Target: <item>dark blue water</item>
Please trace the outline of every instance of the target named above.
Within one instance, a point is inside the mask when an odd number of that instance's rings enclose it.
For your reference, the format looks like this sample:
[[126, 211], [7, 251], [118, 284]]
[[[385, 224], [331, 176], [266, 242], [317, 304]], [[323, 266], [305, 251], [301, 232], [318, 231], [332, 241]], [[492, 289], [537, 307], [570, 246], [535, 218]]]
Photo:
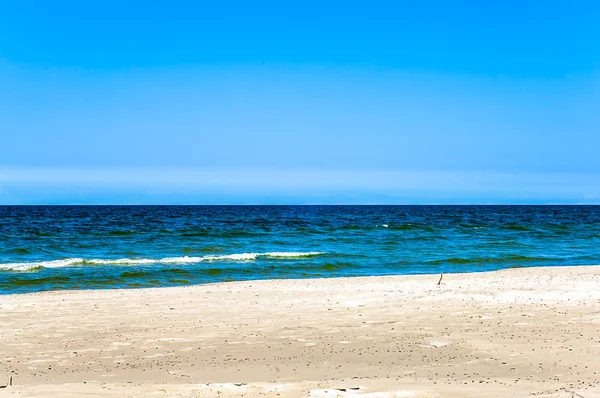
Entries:
[[481, 271], [515, 267], [600, 264], [600, 206], [5, 206], [0, 208], [0, 293], [16, 293], [58, 289], [123, 288], [182, 285], [224, 281], [272, 278], [301, 278]]

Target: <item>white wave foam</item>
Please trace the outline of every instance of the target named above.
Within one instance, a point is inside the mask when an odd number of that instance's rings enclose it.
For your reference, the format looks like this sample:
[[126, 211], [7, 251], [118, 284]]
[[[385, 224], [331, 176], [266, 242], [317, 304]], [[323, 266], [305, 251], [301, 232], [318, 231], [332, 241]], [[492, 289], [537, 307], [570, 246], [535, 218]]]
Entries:
[[61, 268], [79, 264], [84, 262], [84, 260], [80, 258], [71, 258], [67, 259], [48, 261], [33, 262], [19, 263], [10, 263], [0, 264], [0, 270], [8, 270], [23, 271], [30, 270], [38, 268]]
[[316, 256], [324, 254], [323, 252], [267, 252], [269, 253], [259, 254], [259, 256], [271, 257], [280, 258], [294, 258], [309, 257]]
[[325, 254], [322, 252], [267, 252], [265, 253], [246, 253], [225, 255], [193, 257], [188, 256], [174, 257], [170, 257], [159, 259], [133, 258], [109, 259], [94, 259], [72, 258], [60, 260], [18, 263], [10, 263], [0, 264], [0, 270], [26, 271], [41, 268], [60, 268], [78, 265], [133, 265], [156, 264], [185, 264], [198, 263], [208, 261], [253, 261], [260, 257], [277, 258], [295, 258], [310, 257]]

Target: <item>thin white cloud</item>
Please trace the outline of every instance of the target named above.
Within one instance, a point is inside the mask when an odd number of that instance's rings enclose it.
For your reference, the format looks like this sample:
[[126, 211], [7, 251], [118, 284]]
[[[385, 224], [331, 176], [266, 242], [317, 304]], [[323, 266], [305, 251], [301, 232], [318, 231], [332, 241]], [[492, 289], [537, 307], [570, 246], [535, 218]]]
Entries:
[[586, 173], [533, 173], [434, 171], [417, 172], [409, 171], [298, 170], [222, 169], [217, 170], [172, 168], [6, 168], [0, 169], [0, 185], [35, 188], [56, 185], [68, 187], [107, 187], [115, 190], [141, 188], [161, 189], [166, 192], [177, 192], [184, 188], [189, 191], [224, 189], [242, 195], [246, 192], [256, 192], [262, 190], [295, 190], [320, 194], [343, 190], [370, 193], [395, 194], [416, 191], [452, 195], [466, 195], [473, 197], [495, 194], [512, 197], [526, 195], [537, 197], [548, 196], [554, 198], [597, 198], [600, 194], [600, 174]]

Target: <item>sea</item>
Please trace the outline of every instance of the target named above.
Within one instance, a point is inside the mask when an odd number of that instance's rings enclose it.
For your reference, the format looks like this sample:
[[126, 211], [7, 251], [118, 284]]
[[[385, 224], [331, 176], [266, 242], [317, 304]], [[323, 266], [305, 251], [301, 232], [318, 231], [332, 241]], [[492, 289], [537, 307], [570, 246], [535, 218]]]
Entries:
[[520, 267], [591, 265], [600, 264], [600, 206], [314, 206], [0, 206], [0, 294], [7, 294], [70, 289], [120, 289], [177, 286], [246, 280], [349, 277], [365, 276], [477, 272]]

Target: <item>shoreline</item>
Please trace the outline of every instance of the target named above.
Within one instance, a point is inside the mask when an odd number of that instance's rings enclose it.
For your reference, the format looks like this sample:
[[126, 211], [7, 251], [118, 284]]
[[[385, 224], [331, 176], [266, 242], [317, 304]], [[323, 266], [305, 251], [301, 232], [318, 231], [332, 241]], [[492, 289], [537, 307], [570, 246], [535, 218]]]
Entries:
[[68, 290], [0, 295], [0, 386], [13, 375], [13, 385], [0, 390], [0, 396], [132, 396], [216, 396], [218, 390], [225, 396], [239, 395], [252, 396], [350, 396], [358, 394], [384, 394], [377, 396], [440, 397], [530, 396], [563, 397], [573, 390], [586, 397], [600, 394], [600, 267], [593, 265], [514, 268], [480, 272], [446, 274], [438, 288], [439, 274], [238, 281], [186, 286], [133, 289]]
[[[346, 276], [317, 276], [293, 278], [272, 278], [220, 281], [200, 283], [193, 284], [143, 287], [127, 287], [117, 288], [113, 287], [103, 288], [103, 287], [79, 289], [64, 289], [44, 290], [29, 292], [0, 293], [0, 297], [44, 294], [51, 293], [60, 294], [58, 293], [83, 292], [108, 291], [128, 291], [166, 289], [193, 288], [199, 286], [207, 286], [224, 284], [247, 283], [269, 281], [293, 281], [316, 280], [341, 279], [346, 279], [350, 280], [368, 278], [384, 278], [407, 277], [424, 277], [439, 276], [440, 272], [434, 273], [420, 273], [398, 274], [372, 275]], [[515, 270], [540, 269], [600, 267], [600, 264], [582, 264], [580, 265], [556, 265], [534, 266], [512, 267], [487, 270], [458, 272], [443, 272], [443, 276], [456, 275], [474, 275], [492, 273]]]

